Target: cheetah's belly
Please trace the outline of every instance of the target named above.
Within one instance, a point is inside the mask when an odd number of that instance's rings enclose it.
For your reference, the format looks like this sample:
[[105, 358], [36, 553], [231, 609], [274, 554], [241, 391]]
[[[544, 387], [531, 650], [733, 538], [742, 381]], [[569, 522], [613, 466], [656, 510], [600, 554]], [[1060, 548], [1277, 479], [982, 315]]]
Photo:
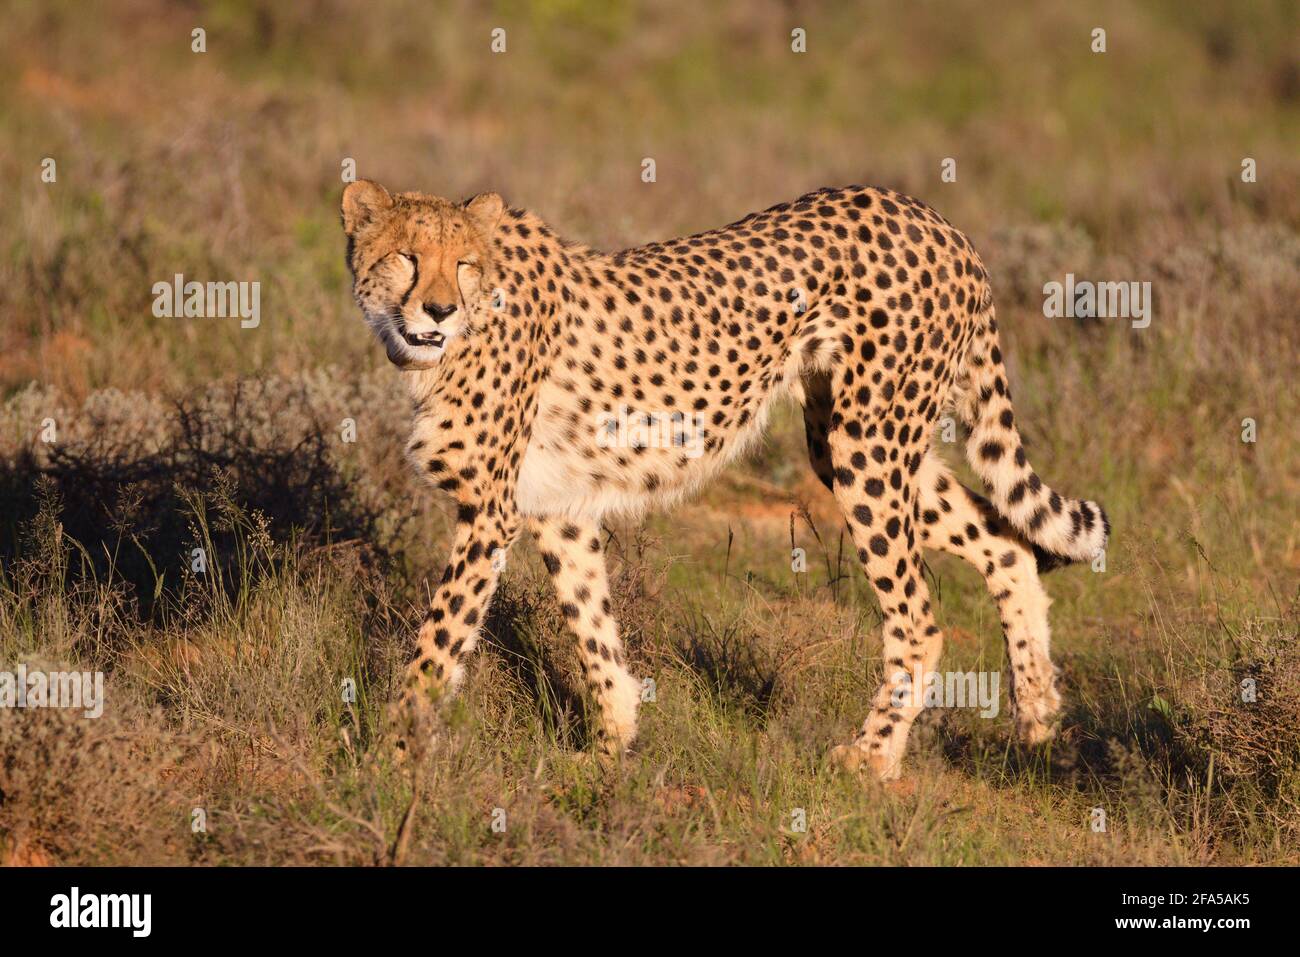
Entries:
[[769, 403], [782, 389], [765, 396], [746, 426], [710, 444], [692, 433], [688, 423], [652, 422], [623, 414], [581, 415], [566, 407], [564, 396], [542, 396], [529, 443], [522, 461], [516, 489], [516, 504], [525, 515], [569, 515], [597, 521], [610, 514], [636, 516], [654, 507], [665, 507], [688, 495], [758, 439], [765, 430]]
[[[589, 424], [584, 417], [575, 423], [575, 416], [543, 400], [534, 423], [530, 441], [521, 463], [515, 498], [522, 513], [530, 515], [564, 514], [598, 521], [609, 513], [639, 513], [647, 509], [661, 493], [669, 490], [664, 484], [654, 491], [646, 490], [638, 477], [646, 468], [630, 450], [601, 441], [594, 419]], [[645, 455], [657, 450], [647, 449]]]

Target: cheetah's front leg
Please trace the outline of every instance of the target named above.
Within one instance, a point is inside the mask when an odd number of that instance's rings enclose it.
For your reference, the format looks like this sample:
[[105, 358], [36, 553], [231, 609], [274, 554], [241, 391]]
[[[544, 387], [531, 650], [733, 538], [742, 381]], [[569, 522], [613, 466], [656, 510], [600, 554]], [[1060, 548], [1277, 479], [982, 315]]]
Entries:
[[491, 598], [495, 590], [508, 550], [518, 533], [519, 521], [513, 506], [490, 502], [482, 506], [460, 504], [452, 552], [419, 633], [417, 649], [408, 669], [403, 702], [408, 708], [419, 708], [438, 689], [455, 690], [463, 676], [462, 660], [474, 647]]
[[599, 526], [594, 522], [560, 518], [539, 517], [530, 520], [542, 558], [551, 575], [564, 616], [577, 639], [586, 683], [601, 709], [601, 725], [598, 731], [602, 751], [610, 755], [621, 753], [635, 739], [640, 695], [640, 685], [626, 670], [623, 650], [616, 622], [611, 613], [606, 567], [601, 546]]

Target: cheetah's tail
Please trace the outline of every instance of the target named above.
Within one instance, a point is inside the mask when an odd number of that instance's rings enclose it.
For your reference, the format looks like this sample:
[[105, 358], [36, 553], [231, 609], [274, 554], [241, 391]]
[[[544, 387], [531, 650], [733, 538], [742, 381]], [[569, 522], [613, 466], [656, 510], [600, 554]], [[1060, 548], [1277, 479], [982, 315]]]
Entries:
[[965, 448], [969, 462], [999, 513], [1035, 547], [1042, 572], [1071, 561], [1090, 560], [1105, 546], [1111, 528], [1102, 508], [1094, 502], [1066, 498], [1044, 484], [1028, 463], [1015, 422], [1000, 348], [991, 297], [986, 291], [982, 318], [986, 321], [976, 331], [966, 363], [968, 386], [958, 403], [957, 412], [971, 431]]

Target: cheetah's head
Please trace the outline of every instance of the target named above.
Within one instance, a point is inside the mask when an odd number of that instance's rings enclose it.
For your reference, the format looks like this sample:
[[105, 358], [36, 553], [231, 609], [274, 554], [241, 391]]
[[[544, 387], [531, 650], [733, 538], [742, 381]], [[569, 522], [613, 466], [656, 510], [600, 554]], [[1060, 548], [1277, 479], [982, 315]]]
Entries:
[[505, 205], [496, 193], [482, 193], [461, 204], [418, 193], [391, 194], [377, 183], [360, 180], [347, 185], [342, 196], [342, 223], [348, 239], [348, 260], [354, 279], [354, 295], [368, 322], [385, 347], [390, 360], [402, 369], [426, 369], [435, 365], [453, 339], [468, 333], [490, 296], [496, 268], [492, 238]]

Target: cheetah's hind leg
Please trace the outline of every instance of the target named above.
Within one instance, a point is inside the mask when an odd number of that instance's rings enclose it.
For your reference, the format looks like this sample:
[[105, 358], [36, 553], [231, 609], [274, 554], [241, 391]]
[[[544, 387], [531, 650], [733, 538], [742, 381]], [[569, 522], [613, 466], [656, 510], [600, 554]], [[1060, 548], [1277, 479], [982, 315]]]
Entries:
[[918, 474], [921, 514], [920, 530], [923, 546], [959, 556], [980, 571], [998, 608], [1005, 640], [1011, 677], [1010, 700], [1018, 737], [1033, 746], [1049, 740], [1055, 733], [1054, 721], [1062, 703], [1055, 685], [1056, 670], [1049, 655], [1050, 631], [1047, 613], [1050, 601], [1040, 581], [1034, 547], [1012, 529], [987, 500], [957, 481], [948, 466], [932, 450], [926, 457]]
[[[886, 420], [881, 400], [867, 389], [849, 386], [847, 372], [842, 369], [833, 384], [827, 439], [832, 490], [842, 509], [864, 570], [879, 600], [883, 616], [884, 682], [873, 699], [870, 713], [850, 745], [833, 750], [831, 758], [848, 767], [868, 765], [879, 778], [887, 780], [899, 777], [910, 727], [922, 709], [918, 677], [936, 669], [942, 650], [942, 635], [932, 616], [927, 585], [923, 575], [919, 536], [916, 529], [918, 490], [916, 476], [933, 416], [934, 403], [925, 399], [936, 386], [933, 379], [916, 374], [908, 385], [908, 398], [916, 404], [888, 406], [899, 411]], [[897, 441], [902, 435], [917, 436], [916, 442]]]

